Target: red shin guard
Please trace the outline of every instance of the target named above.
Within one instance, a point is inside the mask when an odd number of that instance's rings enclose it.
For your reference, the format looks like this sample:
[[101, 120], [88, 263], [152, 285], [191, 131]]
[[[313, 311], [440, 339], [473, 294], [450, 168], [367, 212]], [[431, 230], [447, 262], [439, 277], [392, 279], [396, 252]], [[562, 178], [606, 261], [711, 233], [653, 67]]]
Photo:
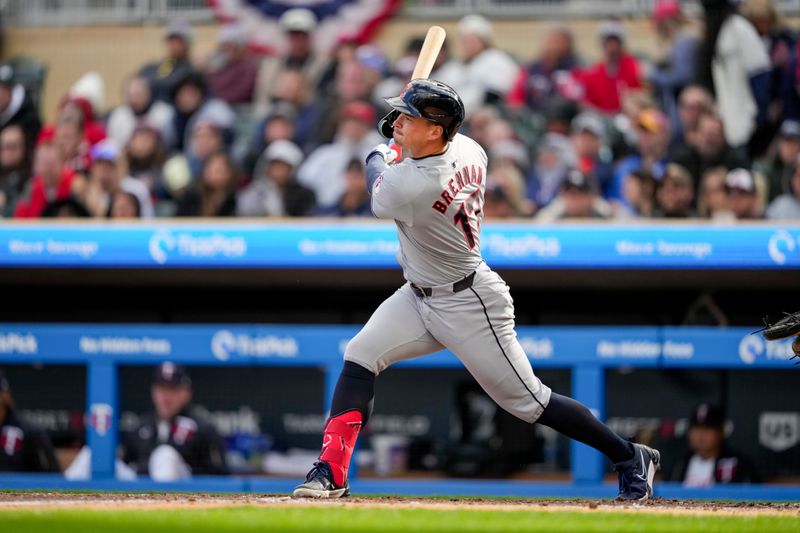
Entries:
[[333, 482], [341, 488], [345, 484], [350, 461], [357, 438], [362, 425], [362, 416], [360, 411], [352, 410], [329, 419], [324, 430], [322, 450], [320, 454], [319, 459], [328, 463], [333, 473]]

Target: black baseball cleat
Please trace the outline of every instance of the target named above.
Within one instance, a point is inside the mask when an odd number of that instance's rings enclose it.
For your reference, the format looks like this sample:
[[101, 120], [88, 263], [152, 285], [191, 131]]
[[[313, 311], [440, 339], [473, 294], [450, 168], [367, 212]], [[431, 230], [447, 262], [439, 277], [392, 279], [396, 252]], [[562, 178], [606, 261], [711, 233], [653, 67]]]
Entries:
[[644, 445], [634, 443], [634, 457], [627, 461], [614, 464], [614, 469], [619, 475], [619, 493], [616, 499], [620, 501], [645, 501], [653, 496], [653, 481], [655, 474], [660, 468], [660, 452]]
[[349, 485], [346, 481], [343, 487], [338, 487], [333, 481], [333, 476], [329, 465], [323, 461], [314, 462], [314, 466], [309, 472], [306, 477], [306, 481], [294, 489], [291, 496], [294, 498], [337, 498], [346, 497], [350, 495]]

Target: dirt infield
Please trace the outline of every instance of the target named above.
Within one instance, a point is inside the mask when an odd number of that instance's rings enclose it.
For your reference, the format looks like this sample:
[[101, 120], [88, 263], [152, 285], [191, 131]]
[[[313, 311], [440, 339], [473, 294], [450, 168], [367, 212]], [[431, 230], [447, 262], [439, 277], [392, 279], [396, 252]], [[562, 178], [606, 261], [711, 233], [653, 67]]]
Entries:
[[285, 496], [249, 494], [245, 495], [181, 493], [70, 493], [55, 492], [0, 492], [0, 510], [21, 509], [81, 508], [86, 509], [180, 509], [243, 506], [279, 507], [284, 506], [326, 506], [363, 508], [390, 507], [422, 508], [446, 510], [458, 509], [523, 511], [528, 510], [556, 511], [563, 510], [592, 512], [601, 511], [618, 511], [677, 514], [714, 515], [767, 515], [800, 516], [800, 503], [684, 501], [659, 498], [639, 504], [621, 503], [607, 500], [567, 499], [546, 500], [542, 499], [458, 498], [359, 497], [334, 500], [294, 500]]

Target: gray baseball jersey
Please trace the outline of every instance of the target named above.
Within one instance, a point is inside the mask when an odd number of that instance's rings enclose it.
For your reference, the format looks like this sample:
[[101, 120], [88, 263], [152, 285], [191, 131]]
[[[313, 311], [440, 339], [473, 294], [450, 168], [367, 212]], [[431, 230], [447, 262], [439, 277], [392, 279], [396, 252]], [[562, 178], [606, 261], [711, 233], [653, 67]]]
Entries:
[[352, 361], [378, 374], [392, 363], [425, 355], [447, 348], [455, 354], [483, 388], [500, 406], [521, 419], [534, 423], [548, 404], [551, 392], [535, 375], [514, 331], [514, 308], [508, 285], [482, 261], [480, 250], [480, 232], [486, 177], [487, 158], [483, 149], [468, 137], [457, 134], [443, 153], [418, 159], [407, 158], [398, 164], [386, 166], [372, 185], [372, 210], [378, 218], [395, 219], [400, 242], [399, 259], [408, 282], [381, 304], [358, 334], [349, 343], [345, 351], [345, 360]]

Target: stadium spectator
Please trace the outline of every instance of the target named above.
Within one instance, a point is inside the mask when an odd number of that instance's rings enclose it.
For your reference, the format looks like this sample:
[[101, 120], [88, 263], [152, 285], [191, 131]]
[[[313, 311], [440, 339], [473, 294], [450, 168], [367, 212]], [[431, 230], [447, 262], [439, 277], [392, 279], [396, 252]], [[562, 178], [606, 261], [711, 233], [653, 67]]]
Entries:
[[236, 199], [235, 192], [237, 184], [237, 170], [227, 152], [222, 151], [209, 155], [203, 164], [198, 181], [188, 188], [178, 203], [176, 217], [203, 217], [236, 216]]
[[461, 72], [451, 71], [449, 82], [462, 98], [467, 116], [473, 111], [484, 104], [493, 104], [504, 101], [507, 95], [512, 88], [519, 71], [519, 66], [511, 56], [493, 45], [494, 32], [491, 22], [481, 15], [471, 14], [462, 18], [457, 24], [457, 39], [460, 61], [455, 65], [450, 65], [450, 69], [461, 68]]
[[92, 105], [89, 100], [82, 97], [67, 97], [61, 100], [58, 110], [55, 123], [46, 125], [41, 129], [37, 138], [37, 142], [50, 142], [56, 139], [58, 125], [63, 122], [74, 122], [80, 125], [84, 145], [86, 150], [107, 137], [105, 127], [96, 119]]
[[536, 217], [537, 221], [547, 223], [570, 218], [608, 219], [614, 215], [611, 207], [599, 194], [599, 188], [593, 177], [578, 170], [572, 170], [567, 173], [560, 193], [556, 199], [538, 213]]
[[303, 154], [299, 147], [288, 140], [276, 140], [267, 147], [260, 162], [256, 166], [256, 173], [252, 182], [237, 195], [237, 212], [239, 216], [257, 217], [304, 216], [309, 215], [316, 205], [313, 191], [299, 184], [296, 179], [296, 171], [303, 159]]
[[166, 49], [164, 59], [146, 65], [140, 69], [138, 74], [148, 80], [150, 86], [153, 99], [170, 103], [174, 103], [175, 90], [177, 85], [192, 69], [192, 65], [190, 56], [193, 37], [192, 29], [187, 21], [177, 19], [170, 22], [165, 30], [164, 39]]
[[23, 128], [20, 124], [12, 124], [0, 130], [0, 217], [9, 217], [13, 215], [17, 200], [23, 192], [31, 177], [32, 167], [31, 154], [33, 150], [28, 146]]
[[520, 70], [514, 85], [508, 94], [507, 103], [513, 107], [527, 106], [531, 110], [544, 113], [555, 100], [567, 97], [575, 97], [574, 90], [575, 83], [571, 74], [580, 64], [577, 54], [574, 48], [574, 38], [570, 28], [562, 24], [554, 24], [546, 30], [538, 59]]
[[720, 116], [712, 113], [704, 113], [699, 117], [696, 130], [686, 132], [686, 144], [677, 147], [671, 160], [687, 169], [690, 173], [696, 186], [704, 172], [711, 168], [722, 166], [730, 170], [737, 167], [747, 168], [749, 165], [746, 157], [741, 150], [736, 150], [726, 143], [722, 120]]
[[645, 77], [651, 86], [657, 100], [670, 121], [673, 131], [680, 131], [677, 101], [678, 94], [694, 80], [696, 70], [695, 63], [699, 38], [691, 28], [678, 0], [660, 0], [655, 4], [652, 14], [652, 19], [659, 42], [659, 53]]
[[335, 205], [327, 209], [321, 210], [317, 214], [321, 216], [344, 217], [373, 217], [371, 206], [371, 197], [365, 186], [364, 165], [360, 159], [354, 158], [347, 165], [344, 176], [344, 191]]
[[584, 173], [593, 175], [602, 191], [610, 187], [614, 172], [611, 150], [606, 146], [607, 133], [606, 124], [600, 116], [593, 112], [589, 111], [580, 114], [572, 121], [571, 128], [572, 133], [571, 138], [577, 160], [577, 168]]
[[800, 156], [800, 122], [788, 119], [781, 124], [774, 152], [757, 164], [756, 168], [764, 173], [767, 179], [768, 193], [769, 200], [773, 200], [779, 196], [790, 193], [790, 184], [798, 156]]
[[141, 205], [137, 196], [124, 190], [120, 189], [112, 195], [110, 205], [108, 216], [110, 218], [121, 218], [126, 219], [141, 218]]
[[554, 200], [561, 190], [569, 170], [575, 167], [577, 160], [572, 144], [566, 136], [555, 133], [548, 133], [543, 136], [542, 140], [538, 145], [538, 150], [531, 175], [527, 178], [526, 189], [527, 197], [534, 203], [537, 209], [547, 206]]
[[[296, 131], [296, 120], [297, 114], [293, 106], [285, 102], [281, 102], [272, 108], [270, 114], [256, 126], [254, 135], [250, 140], [249, 145], [243, 159], [242, 166], [245, 173], [248, 177], [255, 177], [255, 168], [267, 147], [272, 143], [279, 140], [287, 140], [295, 142], [297, 138]], [[301, 146], [300, 142], [295, 143]]]
[[622, 99], [625, 92], [642, 88], [642, 70], [640, 64], [626, 49], [626, 36], [624, 28], [620, 21], [613, 19], [606, 19], [599, 25], [598, 36], [602, 47], [603, 57], [600, 61], [588, 68], [577, 73], [578, 79], [583, 87], [583, 102], [588, 106], [602, 113], [612, 115], [621, 111], [622, 107]]
[[46, 434], [23, 421], [17, 414], [9, 382], [0, 369], [0, 472], [59, 472], [60, 469], [56, 459], [51, 441]]
[[213, 153], [226, 150], [226, 146], [223, 138], [224, 134], [223, 128], [212, 119], [201, 119], [193, 122], [190, 134], [190, 141], [185, 153], [189, 166], [193, 176], [198, 176], [205, 160]]
[[749, 21], [737, 13], [734, 0], [703, 0], [702, 4], [705, 12], [705, 34], [698, 50], [698, 82], [715, 95], [718, 111], [724, 125], [725, 141], [734, 148], [746, 146], [756, 131], [757, 126], [766, 122], [770, 88], [770, 62], [766, 47]]
[[704, 114], [714, 113], [714, 103], [712, 95], [704, 88], [698, 85], [689, 85], [681, 91], [678, 102], [678, 107], [677, 111], [678, 119], [678, 128], [673, 131], [673, 137], [672, 146], [675, 147], [686, 144], [685, 132], [696, 131], [700, 117]]
[[60, 117], [55, 127], [53, 139], [55, 143], [59, 148], [64, 159], [66, 165], [79, 175], [87, 175], [91, 164], [90, 150], [91, 146], [85, 139], [84, 132], [84, 123], [78, 116], [64, 114]]
[[341, 119], [334, 142], [319, 147], [311, 153], [298, 170], [298, 182], [314, 191], [318, 206], [322, 209], [329, 208], [337, 202], [344, 191], [344, 175], [348, 162], [354, 158], [364, 159], [371, 149], [383, 140], [375, 129], [376, 117], [373, 109], [367, 102], [349, 102], [342, 110]]
[[790, 182], [790, 192], [781, 195], [776, 198], [769, 204], [766, 214], [767, 219], [786, 220], [800, 220], [800, 158], [798, 158], [798, 162], [795, 166]]
[[226, 146], [230, 144], [232, 132], [235, 124], [236, 115], [227, 103], [210, 95], [202, 74], [196, 71], [190, 71], [175, 85], [174, 98], [176, 112], [173, 121], [177, 149], [183, 151], [189, 147], [195, 123], [203, 120], [215, 123], [222, 133]]
[[623, 219], [640, 218], [648, 218], [653, 216], [656, 206], [656, 196], [657, 182], [654, 176], [647, 170], [643, 168], [638, 168], [626, 174], [623, 181], [622, 192], [624, 202], [612, 202], [615, 212], [615, 218]]
[[154, 216], [154, 210], [149, 189], [144, 183], [123, 173], [122, 156], [118, 147], [110, 140], [106, 140], [93, 146], [91, 154], [92, 162], [88, 180], [78, 180], [75, 188], [77, 197], [94, 217], [107, 217], [110, 210], [112, 196], [121, 190], [136, 195], [141, 207], [142, 216], [149, 218]]
[[494, 144], [489, 154], [489, 166], [487, 170], [487, 190], [491, 190], [494, 195], [495, 205], [486, 216], [497, 218], [531, 216], [537, 207], [526, 196], [526, 187], [524, 171], [528, 165], [527, 154], [520, 142], [512, 139], [508, 139]]
[[54, 143], [42, 143], [37, 146], [34, 156], [33, 176], [16, 206], [14, 216], [18, 218], [37, 218], [41, 215], [48, 203], [68, 198], [71, 194], [75, 173], [72, 169], [64, 165], [60, 150]]
[[353, 61], [339, 65], [337, 72], [335, 91], [328, 95], [314, 106], [313, 115], [314, 125], [303, 149], [308, 152], [322, 145], [333, 142], [341, 123], [344, 119], [345, 108], [351, 103], [356, 102], [368, 103], [373, 109], [372, 113], [377, 115], [372, 101], [372, 93], [375, 87], [366, 67], [357, 61]]
[[725, 182], [728, 171], [725, 167], [717, 167], [707, 170], [702, 176], [699, 188], [699, 194], [697, 202], [698, 215], [718, 222], [730, 222], [735, 220], [735, 216], [730, 210], [727, 192]]
[[639, 169], [644, 169], [657, 178], [661, 176], [668, 161], [668, 151], [670, 139], [669, 123], [666, 116], [660, 110], [649, 108], [639, 112], [634, 123], [636, 138], [636, 151], [619, 162], [614, 171], [613, 182], [609, 184], [605, 194], [607, 198], [624, 200], [622, 192], [624, 179], [630, 172]]
[[694, 217], [695, 213], [692, 207], [695, 196], [695, 187], [692, 177], [686, 168], [670, 162], [666, 167], [660, 180], [656, 193], [656, 209], [653, 216], [660, 218], [687, 218]]
[[[768, 119], [772, 122], [776, 122], [779, 117], [790, 117], [800, 121], [800, 98], [794, 86], [795, 74], [793, 67], [792, 55], [796, 53], [796, 35], [780, 14], [772, 0], [745, 0], [740, 7], [741, 12], [753, 25], [764, 44], [769, 55], [771, 66], [769, 105], [769, 114]], [[769, 135], [764, 140], [769, 142]]]
[[130, 78], [126, 81], [124, 89], [124, 103], [111, 111], [107, 123], [107, 134], [119, 146], [127, 146], [134, 132], [138, 126], [147, 126], [155, 129], [160, 135], [165, 145], [169, 147], [174, 141], [173, 121], [174, 117], [174, 108], [165, 102], [153, 99], [149, 83], [145, 77], [138, 75]]
[[685, 487], [710, 487], [718, 484], [733, 483], [748, 483], [760, 481], [749, 459], [730, 449], [726, 443], [725, 417], [721, 407], [711, 404], [700, 404], [692, 411], [688, 436], [690, 451], [684, 458], [676, 463], [670, 475], [672, 481], [682, 482]]
[[255, 110], [256, 115], [261, 116], [268, 114], [276, 89], [276, 84], [280, 77], [281, 72], [288, 70], [298, 71], [302, 73], [308, 87], [316, 89], [329, 60], [325, 55], [315, 51], [313, 45], [313, 33], [317, 26], [317, 19], [313, 12], [307, 9], [298, 7], [287, 10], [279, 19], [279, 24], [286, 37], [286, 50], [281, 54], [266, 58], [262, 61], [258, 71], [254, 98]]
[[25, 133], [28, 151], [32, 149], [34, 142], [38, 135], [42, 125], [38, 111], [25, 87], [15, 81], [15, 72], [10, 64], [0, 64], [0, 131], [12, 125], [19, 125]]
[[152, 197], [157, 198], [165, 198], [167, 194], [163, 181], [163, 169], [166, 159], [167, 150], [158, 131], [145, 122], [135, 128], [125, 148], [125, 161], [127, 165], [129, 175], [141, 182], [147, 187]]
[[247, 48], [247, 38], [244, 28], [234, 23], [221, 27], [218, 33], [218, 49], [208, 60], [205, 66], [206, 79], [211, 92], [214, 96], [232, 104], [250, 103], [252, 101], [259, 67], [257, 60], [251, 55]]
[[754, 174], [748, 170], [743, 168], [737, 168], [729, 171], [725, 179], [725, 184], [728, 195], [729, 206], [731, 211], [737, 220], [756, 219], [763, 218], [763, 203], [759, 195], [758, 188]]

